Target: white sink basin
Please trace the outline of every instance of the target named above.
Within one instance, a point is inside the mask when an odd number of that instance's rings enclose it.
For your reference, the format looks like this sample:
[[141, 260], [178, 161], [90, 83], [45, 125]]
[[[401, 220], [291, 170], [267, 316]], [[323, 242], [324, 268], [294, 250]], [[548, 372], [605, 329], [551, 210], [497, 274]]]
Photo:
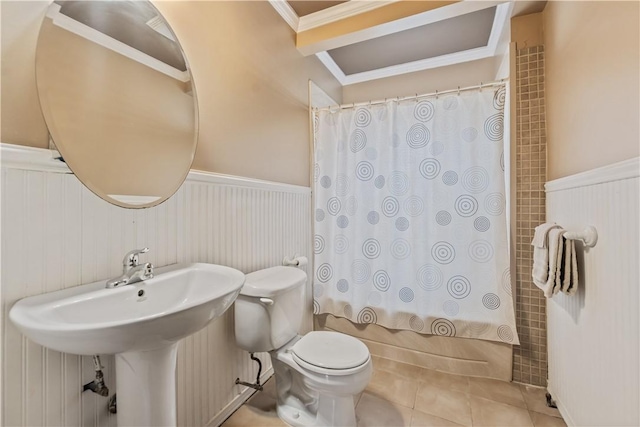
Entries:
[[222, 314], [233, 304], [245, 280], [244, 273], [231, 268], [217, 265], [199, 263], [195, 264], [178, 264], [156, 269], [152, 279], [112, 289], [105, 288], [105, 280], [64, 290], [26, 298], [17, 302], [10, 311], [10, 318], [23, 334], [38, 344], [58, 351], [85, 355], [104, 354], [117, 354], [116, 361], [118, 400], [118, 425], [175, 425], [175, 366], [177, 341], [205, 327], [209, 322]]
[[106, 289], [104, 280], [90, 284], [22, 299], [10, 310], [10, 318], [26, 336], [35, 342], [49, 348], [63, 352], [87, 355], [100, 354], [112, 354], [151, 349], [175, 342], [201, 329], [228, 309], [235, 300], [244, 282], [244, 274], [232, 268], [209, 264], [176, 264], [171, 266], [155, 269], [155, 278], [118, 288]]

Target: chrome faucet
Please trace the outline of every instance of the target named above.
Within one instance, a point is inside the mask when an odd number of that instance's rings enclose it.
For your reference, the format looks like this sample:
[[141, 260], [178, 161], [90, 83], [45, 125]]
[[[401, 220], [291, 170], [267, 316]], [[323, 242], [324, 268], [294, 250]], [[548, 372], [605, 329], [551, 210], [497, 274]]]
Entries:
[[153, 278], [153, 264], [149, 263], [139, 264], [138, 255], [149, 251], [149, 247], [137, 250], [132, 250], [126, 254], [123, 260], [123, 273], [120, 277], [109, 280], [106, 283], [106, 288], [113, 288], [135, 283]]

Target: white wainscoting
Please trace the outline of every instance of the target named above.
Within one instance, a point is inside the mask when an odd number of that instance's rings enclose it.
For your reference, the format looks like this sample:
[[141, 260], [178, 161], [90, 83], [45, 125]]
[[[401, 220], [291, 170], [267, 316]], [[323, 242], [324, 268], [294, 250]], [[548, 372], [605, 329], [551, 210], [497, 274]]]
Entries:
[[574, 296], [559, 294], [550, 299], [547, 306], [547, 315], [549, 367], [549, 389], [568, 425], [585, 426], [619, 425], [640, 426], [640, 326], [639, 227], [640, 159], [636, 158], [630, 160], [547, 183], [547, 220], [555, 222], [570, 230], [580, 230], [587, 225], [594, 225], [598, 232], [597, 246], [586, 250], [579, 243], [578, 256], [580, 281], [578, 294]]
[[[105, 203], [88, 190], [62, 166], [53, 164], [49, 150], [28, 149], [2, 144], [1, 221], [2, 245], [1, 250], [2, 356], [2, 426], [116, 426], [116, 419], [107, 412], [107, 399], [89, 392], [81, 393], [83, 384], [94, 379], [91, 358], [51, 351], [29, 341], [16, 330], [8, 319], [9, 308], [20, 298], [113, 277], [120, 274], [122, 257], [128, 250], [148, 246], [151, 251], [140, 259], [162, 266], [178, 262], [206, 262], [230, 266], [246, 272], [281, 264], [284, 257], [299, 254], [311, 258], [310, 188], [192, 171], [182, 188], [165, 203], [152, 209], [128, 210]], [[232, 309], [205, 329], [180, 342], [177, 367], [178, 426], [218, 425], [249, 395], [233, 383], [238, 376], [247, 381], [255, 380], [257, 369], [247, 354], [234, 345], [233, 314]], [[115, 364], [113, 356], [103, 356], [106, 381], [112, 393], [116, 390]], [[305, 330], [312, 328], [311, 293], [309, 288]], [[261, 354], [268, 375], [272, 372], [267, 354]]]

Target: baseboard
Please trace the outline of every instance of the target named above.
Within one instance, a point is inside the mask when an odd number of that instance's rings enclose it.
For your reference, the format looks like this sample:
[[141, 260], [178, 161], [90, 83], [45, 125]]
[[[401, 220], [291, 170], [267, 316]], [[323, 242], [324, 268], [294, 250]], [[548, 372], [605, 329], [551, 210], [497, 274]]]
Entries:
[[[250, 388], [246, 388], [239, 394], [207, 423], [206, 427], [216, 427], [221, 425], [225, 421], [249, 399], [257, 391]], [[264, 384], [273, 374], [273, 367], [270, 367], [261, 375], [260, 380], [261, 384]]]

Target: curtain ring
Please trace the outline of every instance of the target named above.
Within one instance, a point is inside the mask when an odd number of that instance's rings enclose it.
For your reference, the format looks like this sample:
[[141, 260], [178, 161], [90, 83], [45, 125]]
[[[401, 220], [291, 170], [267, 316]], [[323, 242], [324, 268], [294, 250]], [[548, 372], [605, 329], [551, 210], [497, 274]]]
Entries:
[[369, 106], [368, 104], [369, 108], [371, 108], [372, 104], [372, 102], [373, 101], [369, 100]]
[[435, 98], [437, 101], [438, 97], [438, 92], [436, 89], [435, 94]]
[[457, 87], [457, 93], [459, 97], [460, 95], [460, 86]]
[[482, 92], [483, 84], [483, 82], [480, 82], [480, 84], [479, 91]]
[[415, 97], [415, 102], [418, 102], [418, 95], [416, 92]]

